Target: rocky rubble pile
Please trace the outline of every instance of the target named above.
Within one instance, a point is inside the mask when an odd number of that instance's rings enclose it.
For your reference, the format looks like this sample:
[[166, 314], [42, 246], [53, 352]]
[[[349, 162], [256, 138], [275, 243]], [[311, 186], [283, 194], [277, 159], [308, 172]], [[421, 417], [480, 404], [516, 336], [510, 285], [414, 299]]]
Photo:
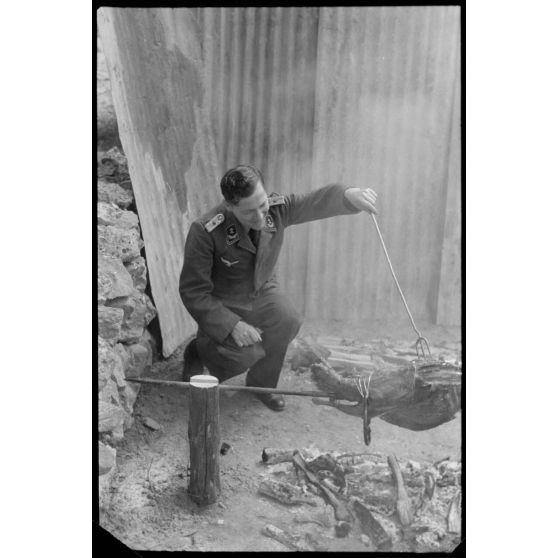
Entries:
[[98, 383], [99, 405], [98, 427], [99, 437], [99, 468], [101, 501], [114, 469], [117, 443], [122, 440], [124, 431], [133, 424], [133, 408], [140, 386], [125, 382], [126, 378], [140, 376], [151, 367], [155, 346], [154, 339], [146, 328], [156, 315], [155, 307], [145, 291], [147, 284], [147, 269], [145, 260], [140, 253], [143, 246], [138, 217], [134, 210], [134, 198], [125, 157], [116, 147], [106, 152], [98, 153], [97, 214], [98, 260], [97, 286], [98, 308]]

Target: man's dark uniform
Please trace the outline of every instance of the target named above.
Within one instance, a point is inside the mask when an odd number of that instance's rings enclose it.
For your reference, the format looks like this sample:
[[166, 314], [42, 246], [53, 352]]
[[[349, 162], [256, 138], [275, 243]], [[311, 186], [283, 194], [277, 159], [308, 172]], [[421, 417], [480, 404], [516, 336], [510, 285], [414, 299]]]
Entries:
[[[192, 224], [185, 243], [184, 261], [179, 284], [180, 295], [187, 309], [199, 326], [197, 337], [197, 351], [203, 363], [220, 382], [248, 370], [246, 385], [276, 388], [288, 345], [298, 333], [302, 320], [291, 301], [279, 291], [274, 271], [283, 241], [285, 227], [328, 217], [359, 212], [343, 197], [347, 187], [333, 184], [306, 194], [293, 194], [285, 196], [273, 194], [269, 197], [269, 208], [264, 228], [260, 231], [251, 230], [249, 235], [223, 202]], [[247, 347], [238, 347], [230, 334], [236, 324], [241, 320], [262, 330], [262, 341]]]

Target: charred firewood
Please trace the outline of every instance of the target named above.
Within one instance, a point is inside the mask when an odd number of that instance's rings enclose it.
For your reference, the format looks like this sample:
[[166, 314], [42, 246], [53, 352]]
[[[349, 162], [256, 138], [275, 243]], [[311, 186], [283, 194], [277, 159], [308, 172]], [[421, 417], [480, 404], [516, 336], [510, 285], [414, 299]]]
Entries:
[[287, 482], [278, 481], [273, 479], [269, 479], [263, 481], [260, 485], [258, 491], [259, 493], [289, 506], [294, 505], [308, 504], [312, 506], [317, 506], [317, 502], [304, 494], [300, 488]]
[[449, 533], [461, 533], [461, 491], [459, 490], [454, 497], [451, 502], [449, 507], [447, 519], [448, 529]]
[[425, 474], [424, 498], [430, 500], [433, 498], [436, 486], [434, 477], [431, 471], [427, 471]]
[[307, 467], [319, 477], [322, 476], [329, 477], [336, 487], [338, 491], [342, 491], [346, 487], [345, 472], [342, 466], [329, 454], [323, 454], [318, 456], [314, 459], [307, 462]]
[[343, 498], [337, 495], [329, 488], [325, 484], [319, 480], [313, 472], [309, 470], [305, 461], [300, 452], [295, 451], [293, 455], [293, 462], [296, 468], [303, 472], [309, 482], [318, 488], [325, 499], [334, 509], [334, 514], [337, 521], [335, 527], [335, 533], [337, 537], [345, 537], [349, 532], [353, 521], [353, 517]]
[[411, 523], [413, 516], [412, 504], [407, 494], [399, 465], [395, 456], [390, 454], [388, 457], [388, 461], [394, 477], [397, 491], [397, 496], [396, 507], [400, 521], [403, 526], [407, 526]]
[[271, 524], [266, 524], [262, 531], [264, 535], [275, 540], [276, 540], [291, 550], [304, 552], [305, 551], [314, 551], [315, 549], [306, 542], [302, 540], [299, 540], [289, 533]]
[[283, 462], [289, 462], [291, 461], [294, 450], [290, 449], [268, 448], [264, 448], [262, 452], [262, 461], [269, 465], [278, 463]]
[[369, 537], [378, 550], [389, 550], [392, 546], [392, 541], [388, 534], [383, 527], [368, 508], [355, 497], [352, 497], [350, 501], [356, 516], [361, 526], [362, 531]]

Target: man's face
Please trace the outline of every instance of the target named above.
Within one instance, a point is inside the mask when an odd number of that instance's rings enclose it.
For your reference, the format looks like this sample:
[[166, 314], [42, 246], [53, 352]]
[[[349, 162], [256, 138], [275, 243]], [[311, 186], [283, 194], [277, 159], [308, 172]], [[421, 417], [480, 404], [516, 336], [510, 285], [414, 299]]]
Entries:
[[252, 229], [259, 230], [263, 229], [265, 225], [265, 218], [269, 208], [268, 197], [260, 180], [257, 185], [252, 195], [248, 197], [240, 199], [237, 205], [228, 203], [228, 206], [237, 219], [246, 230]]

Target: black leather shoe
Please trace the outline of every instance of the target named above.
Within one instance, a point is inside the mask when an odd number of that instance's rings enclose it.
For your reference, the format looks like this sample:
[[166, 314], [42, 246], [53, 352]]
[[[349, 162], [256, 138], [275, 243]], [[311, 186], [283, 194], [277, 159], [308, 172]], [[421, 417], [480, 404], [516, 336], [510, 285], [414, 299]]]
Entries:
[[279, 395], [268, 393], [257, 393], [255, 394], [266, 406], [274, 411], [282, 411], [285, 407], [285, 400], [283, 396], [279, 394]]
[[196, 339], [193, 339], [186, 347], [184, 353], [183, 373], [182, 378], [183, 381], [188, 382], [193, 375], [201, 375], [203, 372], [203, 365], [201, 361], [197, 350]]

